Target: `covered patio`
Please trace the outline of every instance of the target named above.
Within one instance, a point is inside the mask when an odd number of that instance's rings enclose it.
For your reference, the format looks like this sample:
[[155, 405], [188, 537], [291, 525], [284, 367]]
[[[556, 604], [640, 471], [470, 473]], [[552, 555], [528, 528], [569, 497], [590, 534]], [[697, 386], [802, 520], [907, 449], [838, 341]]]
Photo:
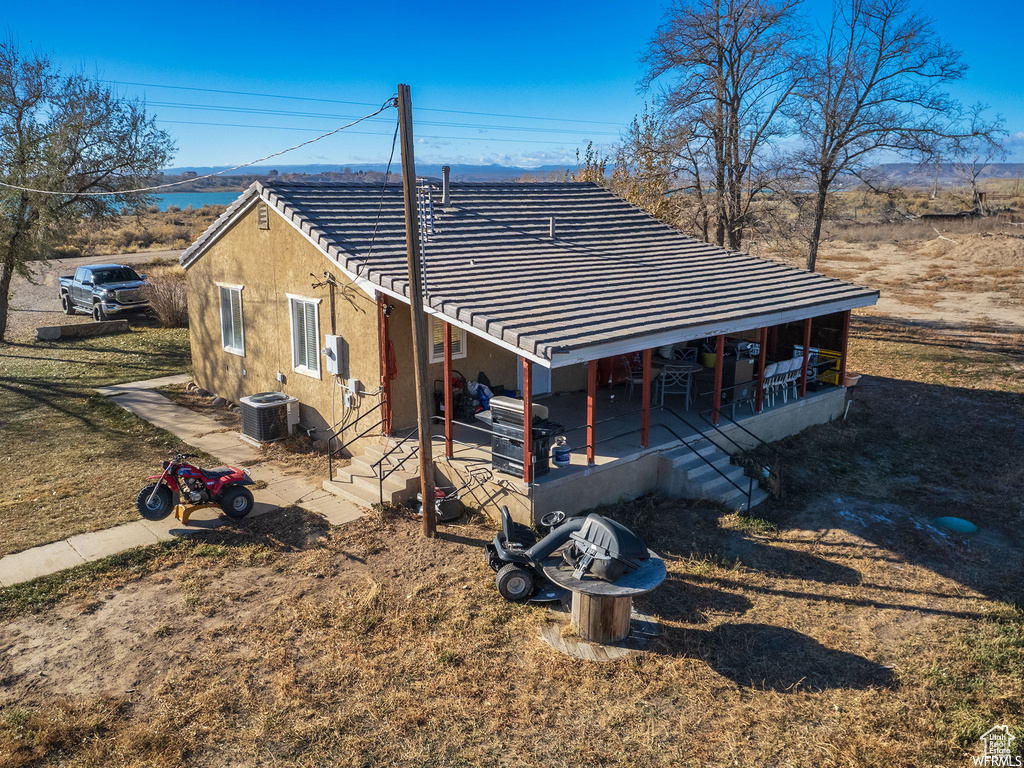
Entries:
[[[845, 402], [850, 314], [849, 310], [768, 327], [688, 341], [620, 356], [625, 359], [617, 371], [615, 357], [585, 361], [587, 389], [534, 394], [532, 384], [536, 363], [524, 356], [519, 358], [522, 374], [523, 434], [530, 434], [542, 415], [547, 425], [556, 424], [551, 440], [563, 435], [570, 449], [568, 464], [556, 465], [550, 456], [533, 454], [534, 440], [522, 440], [521, 475], [514, 478], [492, 461], [492, 433], [487, 411], [463, 422], [454, 418], [453, 368], [450, 351], [451, 326], [445, 325], [445, 408], [434, 420], [434, 443], [442, 473], [447, 466], [449, 485], [456, 486], [470, 476], [480, 478], [480, 506], [508, 504], [523, 511], [517, 516], [535, 518], [555, 508], [569, 512], [654, 490], [665, 484], [663, 454], [695, 452], [703, 440], [730, 455], [798, 432], [841, 415]], [[691, 358], [696, 357], [712, 366], [690, 363], [688, 379], [666, 377], [674, 360]], [[640, 360], [639, 377], [630, 381], [629, 357]], [[792, 362], [792, 372], [786, 376], [772, 374], [784, 362]]]
[[[695, 346], [688, 342], [660, 347], [658, 356], [649, 348], [622, 356], [627, 378], [615, 375], [614, 358], [587, 360], [587, 391], [533, 394], [534, 362], [521, 356], [524, 432], [532, 431], [536, 402], [543, 405], [547, 419], [561, 426], [555, 435], [564, 435], [573, 449], [570, 464], [561, 470], [583, 469], [621, 458], [626, 453], [723, 431], [724, 425], [738, 425], [768, 412], [783, 411], [791, 404], [841, 388], [847, 374], [850, 311], [820, 317], [817, 329], [814, 318], [739, 334], [728, 342], [735, 348], [733, 361], [746, 361], [746, 375], [737, 372], [736, 363], [727, 383], [727, 334], [719, 334]], [[444, 323], [445, 408], [436, 433], [443, 435], [445, 457], [454, 458], [456, 442], [484, 447], [490, 444], [490, 430], [486, 412], [465, 425], [455, 420], [450, 324]], [[687, 353], [707, 349], [712, 341], [714, 351], [709, 368], [692, 362], [685, 378], [671, 372], [674, 363], [699, 356]], [[536, 473], [537, 457], [532, 454], [532, 440], [523, 440], [523, 483], [544, 482]], [[629, 356], [640, 358], [638, 383], [630, 371]], [[789, 375], [771, 373], [782, 361], [793, 362]], [[757, 342], [744, 342], [743, 336], [756, 336]], [[741, 349], [757, 351], [744, 359]], [[757, 438], [766, 441], [778, 438], [768, 435]], [[707, 363], [709, 353], [703, 352], [702, 359]]]

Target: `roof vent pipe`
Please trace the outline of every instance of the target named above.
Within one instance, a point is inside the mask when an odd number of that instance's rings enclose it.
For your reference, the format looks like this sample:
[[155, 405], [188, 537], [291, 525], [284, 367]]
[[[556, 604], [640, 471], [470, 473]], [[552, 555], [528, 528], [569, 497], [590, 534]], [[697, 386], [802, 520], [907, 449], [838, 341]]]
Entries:
[[549, 235], [552, 240], [556, 238], [556, 219], [553, 215], [549, 220]]
[[443, 183], [442, 184], [442, 198], [441, 203], [442, 207], [450, 207], [450, 166], [444, 165], [442, 168]]

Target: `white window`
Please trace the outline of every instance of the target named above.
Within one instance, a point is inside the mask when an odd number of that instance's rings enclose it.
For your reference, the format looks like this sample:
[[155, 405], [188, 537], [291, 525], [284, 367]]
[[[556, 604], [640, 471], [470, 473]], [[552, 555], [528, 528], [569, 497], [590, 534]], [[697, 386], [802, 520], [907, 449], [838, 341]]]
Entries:
[[318, 307], [320, 300], [289, 295], [292, 343], [293, 370], [320, 379], [320, 357]]
[[[440, 363], [444, 361], [444, 320], [430, 315], [430, 326], [431, 332], [430, 363]], [[451, 351], [453, 360], [467, 357], [466, 344], [466, 330], [451, 325]]]
[[245, 356], [242, 304], [242, 286], [235, 286], [219, 284], [220, 294], [220, 309], [222, 336], [222, 346], [225, 351], [242, 356]]

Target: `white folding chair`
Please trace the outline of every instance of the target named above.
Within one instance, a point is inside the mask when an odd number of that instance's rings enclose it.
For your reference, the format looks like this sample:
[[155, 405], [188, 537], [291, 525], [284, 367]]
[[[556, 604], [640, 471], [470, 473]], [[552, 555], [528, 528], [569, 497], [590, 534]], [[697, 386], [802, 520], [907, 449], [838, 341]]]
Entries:
[[775, 388], [777, 387], [777, 377], [778, 363], [771, 363], [765, 366], [761, 384], [763, 392], [763, 396], [768, 402], [770, 406], [774, 405]]

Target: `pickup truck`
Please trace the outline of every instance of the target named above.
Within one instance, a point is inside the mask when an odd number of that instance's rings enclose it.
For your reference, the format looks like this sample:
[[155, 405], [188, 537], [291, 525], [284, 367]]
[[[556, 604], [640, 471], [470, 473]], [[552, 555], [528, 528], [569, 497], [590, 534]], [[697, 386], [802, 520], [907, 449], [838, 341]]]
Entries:
[[90, 313], [95, 321], [103, 321], [114, 315], [147, 310], [150, 306], [141, 289], [145, 284], [145, 276], [138, 275], [130, 266], [115, 264], [102, 264], [79, 267], [73, 276], [59, 276], [59, 295], [64, 313], [71, 316], [79, 310]]

